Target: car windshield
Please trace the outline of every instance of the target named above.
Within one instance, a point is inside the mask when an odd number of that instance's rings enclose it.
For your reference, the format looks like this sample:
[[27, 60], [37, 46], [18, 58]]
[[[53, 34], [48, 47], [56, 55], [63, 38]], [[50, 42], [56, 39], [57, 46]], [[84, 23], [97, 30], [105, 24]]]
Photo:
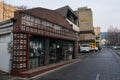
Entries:
[[89, 45], [82, 45], [82, 47], [89, 47]]

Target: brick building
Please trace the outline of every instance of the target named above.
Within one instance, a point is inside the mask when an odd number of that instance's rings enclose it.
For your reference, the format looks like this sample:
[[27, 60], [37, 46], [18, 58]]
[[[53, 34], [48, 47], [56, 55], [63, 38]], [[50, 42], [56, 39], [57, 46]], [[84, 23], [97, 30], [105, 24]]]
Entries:
[[[16, 11], [13, 20], [12, 18], [13, 25], [13, 29], [12, 33], [13, 37], [13, 51], [11, 55], [11, 69], [10, 69], [12, 74], [16, 76], [30, 76], [32, 75], [26, 72], [29, 72], [31, 70], [46, 66], [54, 63], [58, 63], [68, 61], [76, 58], [76, 43], [77, 39], [76, 35], [76, 31], [74, 31], [70, 24], [66, 21], [64, 17], [57, 13], [56, 11], [42, 8], [37, 7], [39, 8], [35, 8], [26, 10], [22, 10]], [[39, 73], [36, 73], [33, 75], [37, 74]]]

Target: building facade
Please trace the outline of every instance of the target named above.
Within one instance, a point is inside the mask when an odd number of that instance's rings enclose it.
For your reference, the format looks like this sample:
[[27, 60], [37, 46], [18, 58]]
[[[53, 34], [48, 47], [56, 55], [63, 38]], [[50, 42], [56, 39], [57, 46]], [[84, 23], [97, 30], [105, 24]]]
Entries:
[[2, 21], [9, 20], [9, 19], [14, 17], [14, 11], [19, 10], [21, 9], [16, 7], [3, 3], [5, 2], [0, 2], [0, 23]]
[[75, 11], [79, 18], [78, 22], [79, 30], [79, 39], [80, 45], [86, 43], [91, 45], [91, 47], [92, 47], [91, 43], [92, 45], [95, 41], [95, 35], [94, 37], [95, 33], [94, 35], [93, 21], [92, 10], [89, 8], [85, 7], [81, 7], [80, 9], [79, 7], [77, 11]]
[[78, 18], [78, 17], [72, 9], [68, 6], [64, 6], [64, 7], [59, 8], [54, 11], [56, 11], [66, 19], [73, 29], [74, 30], [77, 32], [79, 32], [79, 27], [77, 26]]
[[[56, 11], [64, 17], [68, 22], [70, 24], [74, 31], [76, 31], [76, 35], [77, 39], [76, 45], [78, 46], [79, 38], [78, 36], [79, 28], [77, 25], [78, 19], [78, 17], [72, 9], [68, 6], [64, 6], [64, 7], [59, 8], [54, 11]], [[77, 52], [78, 52], [78, 51], [77, 50]]]
[[100, 27], [94, 27], [95, 37], [96, 41], [95, 39], [96, 43], [97, 48], [99, 46], [100, 46], [101, 39], [101, 35], [100, 32], [101, 34]]
[[12, 66], [11, 73], [14, 75], [21, 75], [22, 72], [27, 71], [33, 69], [40, 68], [38, 67], [46, 66], [50, 64], [62, 62], [76, 58], [76, 43], [77, 39], [76, 34], [75, 32], [67, 21], [59, 14], [55, 11], [47, 9], [41, 8], [35, 8], [31, 9], [18, 11], [15, 12], [14, 20], [13, 35], [13, 49], [12, 62]]

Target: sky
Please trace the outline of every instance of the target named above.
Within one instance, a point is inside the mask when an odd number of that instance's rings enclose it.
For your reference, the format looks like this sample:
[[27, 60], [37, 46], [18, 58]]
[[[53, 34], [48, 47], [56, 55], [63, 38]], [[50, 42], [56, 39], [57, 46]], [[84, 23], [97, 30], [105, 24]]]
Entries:
[[78, 10], [76, 9], [82, 7], [87, 6], [89, 8], [91, 8], [93, 13], [93, 26], [95, 27], [99, 27], [101, 28], [101, 32], [106, 32], [110, 26], [114, 27], [118, 27], [116, 28], [120, 29], [120, 0], [4, 0], [5, 3], [10, 4], [16, 6], [24, 5], [28, 7], [28, 8], [41, 7], [51, 9], [53, 10], [64, 6], [68, 5], [70, 6], [72, 10]]

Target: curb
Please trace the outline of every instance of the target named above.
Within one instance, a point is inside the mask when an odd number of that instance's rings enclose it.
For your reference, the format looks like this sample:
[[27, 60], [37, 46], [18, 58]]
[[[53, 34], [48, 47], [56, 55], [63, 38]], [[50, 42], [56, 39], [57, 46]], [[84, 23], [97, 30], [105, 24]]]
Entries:
[[[80, 59], [75, 59], [73, 60], [61, 63], [55, 66], [52, 66], [54, 67], [49, 69], [48, 67], [47, 70], [46, 70], [43, 72], [33, 76], [29, 77], [23, 77], [25, 78], [20, 77], [16, 77], [12, 80], [34, 80], [42, 76], [43, 75], [47, 74], [48, 73], [53, 72], [60, 69], [71, 65], [80, 61], [82, 60]], [[57, 67], [56, 68], [56, 66], [57, 66]]]

